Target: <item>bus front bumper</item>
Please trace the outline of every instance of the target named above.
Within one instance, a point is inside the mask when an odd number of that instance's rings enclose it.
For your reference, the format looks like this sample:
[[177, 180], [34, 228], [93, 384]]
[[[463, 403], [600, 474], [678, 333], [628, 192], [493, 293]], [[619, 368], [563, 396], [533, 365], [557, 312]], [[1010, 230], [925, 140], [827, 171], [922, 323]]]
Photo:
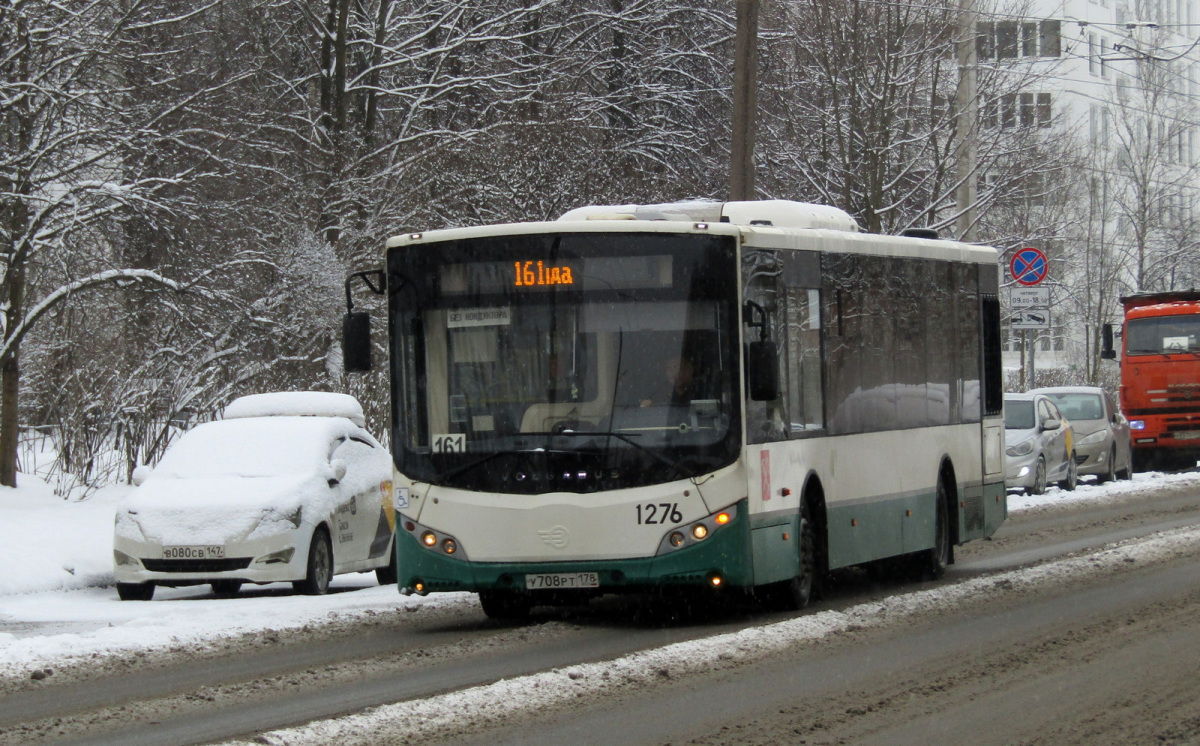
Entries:
[[750, 587], [753, 583], [749, 517], [743, 503], [735, 519], [702, 541], [657, 556], [561, 562], [472, 562], [422, 546], [415, 536], [405, 531], [397, 531], [396, 540], [399, 590], [404, 594], [454, 591], [509, 590], [527, 590], [528, 576], [595, 574], [598, 586], [559, 586], [558, 591], [579, 588], [596, 594], [649, 591], [657, 589], [695, 587]]

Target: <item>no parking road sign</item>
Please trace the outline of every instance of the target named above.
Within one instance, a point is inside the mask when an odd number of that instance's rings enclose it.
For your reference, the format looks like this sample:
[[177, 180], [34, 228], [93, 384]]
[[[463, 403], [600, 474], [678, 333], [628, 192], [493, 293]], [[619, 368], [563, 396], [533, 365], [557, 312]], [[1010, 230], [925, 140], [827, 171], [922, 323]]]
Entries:
[[1044, 253], [1037, 248], [1027, 247], [1015, 252], [1010, 261], [1010, 275], [1014, 281], [1021, 285], [1028, 286], [1037, 285], [1045, 279], [1048, 268], [1048, 262]]

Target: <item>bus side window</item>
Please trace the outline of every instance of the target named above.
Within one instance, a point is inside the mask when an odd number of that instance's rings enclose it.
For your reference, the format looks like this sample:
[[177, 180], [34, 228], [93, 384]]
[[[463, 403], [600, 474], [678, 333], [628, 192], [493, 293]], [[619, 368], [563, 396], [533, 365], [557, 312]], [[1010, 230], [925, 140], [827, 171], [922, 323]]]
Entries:
[[785, 295], [786, 313], [786, 375], [781, 375], [781, 381], [787, 381], [783, 388], [786, 396], [790, 430], [793, 435], [804, 431], [822, 429], [824, 424], [821, 354], [821, 316], [820, 293], [819, 289], [793, 285], [789, 282]]
[[[744, 300], [757, 304], [765, 314], [767, 339], [774, 342], [781, 352], [786, 349], [785, 286], [783, 276], [783, 263], [780, 257], [781, 252], [747, 249], [743, 255]], [[758, 401], [751, 399], [748, 388], [749, 382], [744, 380], [747, 434], [748, 442], [759, 443], [783, 440], [788, 437], [790, 421], [788, 409], [789, 391], [787, 354], [779, 354], [779, 397], [770, 401]], [[764, 320], [756, 312], [752, 318], [743, 319], [743, 336], [746, 341], [761, 339], [761, 327], [745, 325], [747, 321], [757, 324]], [[746, 366], [750, 365], [747, 346]]]

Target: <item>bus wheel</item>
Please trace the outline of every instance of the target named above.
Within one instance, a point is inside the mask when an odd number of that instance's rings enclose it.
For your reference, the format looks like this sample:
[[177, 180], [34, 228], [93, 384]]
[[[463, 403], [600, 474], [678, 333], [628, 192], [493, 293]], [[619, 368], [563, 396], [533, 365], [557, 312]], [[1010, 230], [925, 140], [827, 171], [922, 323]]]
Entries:
[[914, 574], [920, 579], [937, 580], [944, 576], [949, 566], [951, 553], [948, 506], [949, 496], [944, 481], [939, 477], [937, 488], [935, 518], [935, 543], [933, 547], [915, 555], [917, 560]]
[[528, 618], [532, 605], [532, 599], [528, 593], [517, 591], [499, 590], [479, 591], [479, 600], [485, 615], [492, 619], [509, 620], [518, 620]]
[[818, 558], [817, 553], [817, 539], [807, 499], [801, 504], [799, 539], [799, 575], [788, 580], [763, 587], [758, 595], [768, 609], [780, 611], [797, 611], [805, 608], [813, 597], [816, 584]]

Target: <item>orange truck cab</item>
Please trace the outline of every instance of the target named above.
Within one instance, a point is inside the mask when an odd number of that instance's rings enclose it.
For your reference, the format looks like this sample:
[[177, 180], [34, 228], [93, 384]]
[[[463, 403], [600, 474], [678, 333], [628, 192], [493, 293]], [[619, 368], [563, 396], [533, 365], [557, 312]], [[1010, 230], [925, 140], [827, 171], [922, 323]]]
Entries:
[[[1189, 468], [1200, 460], [1200, 290], [1133, 294], [1121, 299], [1125, 311], [1120, 368], [1120, 402], [1124, 415], [1130, 421], [1134, 470]], [[1116, 358], [1110, 334], [1106, 334], [1103, 357]]]

